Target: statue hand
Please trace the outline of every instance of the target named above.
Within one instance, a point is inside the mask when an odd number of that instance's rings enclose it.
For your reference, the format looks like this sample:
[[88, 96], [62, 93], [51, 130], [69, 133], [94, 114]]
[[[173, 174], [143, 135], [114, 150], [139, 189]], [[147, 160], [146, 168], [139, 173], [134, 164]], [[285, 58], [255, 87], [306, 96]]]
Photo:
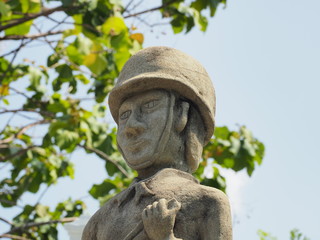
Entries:
[[172, 199], [168, 201], [165, 199], [160, 199], [159, 201], [155, 201], [152, 205], [148, 205], [142, 212], [142, 218], [145, 231], [151, 240], [173, 240], [178, 239], [174, 237], [173, 230], [174, 225], [177, 212], [181, 209], [181, 205], [176, 199]]

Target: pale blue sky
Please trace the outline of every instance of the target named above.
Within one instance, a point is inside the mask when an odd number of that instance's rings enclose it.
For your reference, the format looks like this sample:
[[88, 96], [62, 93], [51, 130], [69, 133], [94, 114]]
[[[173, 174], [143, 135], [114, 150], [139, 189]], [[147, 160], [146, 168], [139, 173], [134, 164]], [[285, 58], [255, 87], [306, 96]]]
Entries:
[[176, 39], [169, 39], [164, 42], [151, 40], [147, 41], [147, 45], [165, 44], [185, 51], [195, 57], [203, 63], [212, 77], [217, 93], [217, 125], [226, 125], [234, 129], [237, 124], [245, 124], [266, 146], [266, 155], [263, 165], [256, 170], [250, 179], [241, 176], [230, 178], [229, 184], [237, 186], [237, 181], [243, 181], [241, 189], [236, 193], [235, 205], [243, 207], [241, 213], [236, 216], [237, 222], [234, 227], [234, 240], [250, 240], [257, 239], [256, 234], [257, 229], [263, 229], [282, 239], [289, 239], [289, 230], [297, 227], [313, 240], [320, 239], [320, 158], [319, 154], [320, 118], [320, 27], [320, 1], [284, 1], [270, 1], [246, 0], [244, 1], [229, 1], [226, 9], [218, 11], [217, 16], [212, 20], [206, 33], [194, 31], [186, 37], [180, 36]]
[[[144, 46], [163, 45], [177, 48], [191, 55], [203, 63], [213, 80], [217, 96], [217, 126], [225, 125], [236, 130], [238, 124], [247, 126], [259, 140], [266, 144], [266, 156], [261, 167], [258, 167], [250, 179], [243, 173], [235, 175], [227, 174], [232, 206], [234, 210], [234, 240], [253, 240], [258, 239], [256, 232], [260, 229], [270, 232], [281, 240], [289, 240], [289, 231], [293, 228], [297, 227], [313, 240], [320, 240], [320, 156], [318, 152], [320, 148], [320, 92], [320, 1], [277, 0], [229, 0], [226, 9], [219, 9], [215, 18], [211, 19], [206, 34], [195, 29], [187, 35], [172, 36], [169, 30], [165, 31], [167, 35], [146, 33], [146, 41]], [[77, 164], [76, 181], [66, 179], [49, 191], [43, 201], [49, 204], [67, 199], [66, 192], [76, 198], [85, 196], [92, 183], [100, 183], [106, 175], [103, 163], [92, 156], [85, 156], [82, 151], [73, 154], [73, 159]], [[99, 206], [89, 197], [85, 197], [89, 207], [89, 212], [93, 213]], [[2, 209], [8, 215], [13, 213]], [[29, 194], [31, 200], [35, 197]]]

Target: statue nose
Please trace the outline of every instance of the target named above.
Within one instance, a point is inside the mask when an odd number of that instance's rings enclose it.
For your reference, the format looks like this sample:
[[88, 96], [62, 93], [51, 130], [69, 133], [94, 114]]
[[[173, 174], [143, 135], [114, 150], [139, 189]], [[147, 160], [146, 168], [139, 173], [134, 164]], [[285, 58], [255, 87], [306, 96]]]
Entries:
[[140, 120], [138, 116], [135, 115], [137, 114], [131, 114], [128, 120], [127, 121], [125, 129], [125, 134], [128, 138], [132, 138], [136, 137], [140, 135], [145, 131], [146, 127], [144, 123]]

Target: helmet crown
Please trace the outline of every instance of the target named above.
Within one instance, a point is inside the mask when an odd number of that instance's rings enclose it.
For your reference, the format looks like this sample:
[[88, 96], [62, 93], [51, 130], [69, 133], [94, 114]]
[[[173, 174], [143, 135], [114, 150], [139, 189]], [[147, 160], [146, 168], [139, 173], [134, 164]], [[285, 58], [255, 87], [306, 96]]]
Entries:
[[109, 106], [114, 119], [118, 124], [118, 111], [122, 103], [125, 99], [134, 95], [140, 92], [155, 89], [173, 90], [185, 98], [192, 102], [199, 111], [204, 122], [206, 131], [205, 144], [209, 141], [214, 131], [215, 107], [215, 94], [213, 85], [208, 74], [202, 65], [196, 60], [190, 56], [178, 50], [167, 47], [150, 47], [142, 50], [131, 57], [124, 66], [114, 87], [109, 96]]

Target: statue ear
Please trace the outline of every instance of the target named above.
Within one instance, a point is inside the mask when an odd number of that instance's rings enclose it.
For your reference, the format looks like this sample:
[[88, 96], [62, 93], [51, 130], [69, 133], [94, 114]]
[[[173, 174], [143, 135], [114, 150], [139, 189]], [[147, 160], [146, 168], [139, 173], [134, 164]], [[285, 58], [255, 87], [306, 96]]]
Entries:
[[180, 115], [177, 121], [176, 120], [175, 128], [178, 133], [181, 133], [185, 128], [188, 121], [188, 116], [189, 108], [190, 106], [188, 102], [183, 102], [185, 101], [181, 102], [180, 109], [179, 108], [180, 114], [178, 115]]

